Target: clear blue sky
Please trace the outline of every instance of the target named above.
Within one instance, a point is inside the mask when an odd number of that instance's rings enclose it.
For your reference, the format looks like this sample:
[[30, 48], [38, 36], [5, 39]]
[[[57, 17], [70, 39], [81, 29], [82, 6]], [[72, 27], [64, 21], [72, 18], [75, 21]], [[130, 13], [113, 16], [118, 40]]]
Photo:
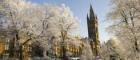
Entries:
[[98, 17], [99, 21], [99, 35], [100, 39], [102, 42], [107, 40], [109, 37], [108, 33], [106, 31], [106, 27], [110, 24], [106, 22], [105, 22], [107, 11], [108, 13], [109, 9], [110, 5], [109, 7], [110, 0], [90, 0], [92, 1], [88, 0], [30, 0], [33, 2], [41, 4], [44, 3], [52, 4], [57, 5], [65, 4], [66, 6], [70, 7], [70, 8], [72, 11], [74, 15], [74, 16], [78, 17], [80, 24], [80, 34], [82, 37], [86, 37], [88, 36], [87, 31], [87, 25], [86, 16], [89, 11], [89, 6], [91, 2], [92, 5], [95, 13]]

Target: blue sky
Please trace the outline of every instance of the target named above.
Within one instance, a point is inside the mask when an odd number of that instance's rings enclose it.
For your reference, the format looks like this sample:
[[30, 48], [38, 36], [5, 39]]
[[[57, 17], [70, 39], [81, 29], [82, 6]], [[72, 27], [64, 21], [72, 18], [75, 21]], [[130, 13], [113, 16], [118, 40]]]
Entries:
[[87, 29], [87, 25], [86, 16], [89, 11], [90, 2], [92, 5], [95, 13], [98, 17], [99, 21], [99, 37], [102, 42], [108, 40], [110, 36], [109, 35], [106, 30], [106, 27], [109, 26], [109, 23], [105, 22], [107, 12], [109, 11], [110, 7], [109, 5], [110, 1], [111, 0], [30, 0], [33, 2], [41, 4], [44, 3], [52, 4], [57, 5], [65, 4], [66, 6], [70, 7], [71, 11], [73, 12], [74, 16], [78, 17], [79, 20], [78, 20], [80, 23], [80, 34], [82, 37], [86, 37], [88, 36]]

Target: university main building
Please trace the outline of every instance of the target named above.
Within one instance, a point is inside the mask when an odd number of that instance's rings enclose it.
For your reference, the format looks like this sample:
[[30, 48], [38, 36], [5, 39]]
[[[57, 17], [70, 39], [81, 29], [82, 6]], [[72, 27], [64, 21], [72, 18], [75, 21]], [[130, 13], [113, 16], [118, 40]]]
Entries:
[[[97, 16], [95, 14], [91, 5], [90, 5], [90, 11], [89, 14], [87, 15], [88, 37], [90, 41], [90, 46], [91, 46], [92, 52], [93, 52], [94, 56], [99, 56], [99, 45], [100, 45], [99, 36], [98, 36], [99, 34], [98, 34], [98, 19]], [[89, 16], [88, 16], [89, 15]]]

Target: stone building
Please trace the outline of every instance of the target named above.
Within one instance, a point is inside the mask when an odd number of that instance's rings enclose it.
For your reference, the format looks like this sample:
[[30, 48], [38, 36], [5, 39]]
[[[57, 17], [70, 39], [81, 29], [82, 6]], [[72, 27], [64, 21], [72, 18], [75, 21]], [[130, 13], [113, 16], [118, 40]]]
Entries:
[[[19, 58], [21, 55], [22, 53], [22, 56], [23, 60], [25, 58], [30, 57], [30, 49], [31, 51], [30, 46], [30, 42], [26, 43], [27, 44], [22, 45], [22, 51], [20, 48], [21, 43], [22, 44], [28, 39], [26, 34], [22, 32], [19, 32], [17, 36], [17, 34], [14, 30], [10, 30], [9, 28], [9, 30], [3, 29], [1, 29], [0, 34], [0, 49], [1, 47], [0, 52], [0, 58]], [[25, 59], [26, 60], [28, 59]]]
[[[83, 42], [80, 40], [82, 39], [72, 38], [66, 41], [65, 42], [65, 46], [64, 47], [66, 51], [66, 56], [69, 57], [78, 57], [82, 54], [82, 50], [83, 46], [82, 47]], [[55, 55], [57, 57], [62, 57], [62, 50], [60, 41], [56, 41], [58, 42], [54, 42], [53, 46], [52, 50], [53, 48], [53, 55]]]
[[99, 54], [99, 49], [98, 51], [100, 43], [98, 33], [98, 19], [93, 10], [92, 6], [90, 4], [90, 11], [88, 15], [87, 16], [87, 21], [88, 31], [88, 35], [90, 42], [91, 48], [94, 56], [98, 56]]

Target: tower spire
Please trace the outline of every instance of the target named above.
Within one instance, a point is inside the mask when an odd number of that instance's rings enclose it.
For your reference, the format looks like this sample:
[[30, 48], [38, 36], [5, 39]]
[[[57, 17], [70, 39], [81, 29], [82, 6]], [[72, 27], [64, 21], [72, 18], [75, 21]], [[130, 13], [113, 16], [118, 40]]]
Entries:
[[89, 11], [90, 15], [90, 18], [95, 18], [95, 15], [92, 7], [91, 0], [90, 1], [90, 13]]
[[90, 43], [92, 51], [94, 56], [99, 56], [99, 47], [98, 47], [100, 43], [99, 39], [98, 38], [98, 25], [97, 16], [96, 16], [92, 7], [91, 0], [90, 0], [90, 4], [89, 17], [87, 14], [87, 20], [88, 32], [88, 36], [91, 40]]
[[95, 16], [92, 6], [92, 2], [91, 4], [92, 0], [89, 0], [90, 9], [89, 14], [90, 16], [89, 17], [90, 19], [95, 18]]

